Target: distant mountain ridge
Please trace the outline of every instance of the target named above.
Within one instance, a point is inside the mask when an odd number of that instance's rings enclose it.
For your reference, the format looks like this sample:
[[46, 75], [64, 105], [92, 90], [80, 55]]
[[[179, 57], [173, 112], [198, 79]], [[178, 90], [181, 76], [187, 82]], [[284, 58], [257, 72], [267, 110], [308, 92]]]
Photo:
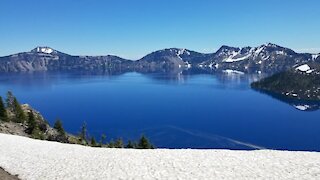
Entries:
[[200, 53], [186, 49], [172, 48], [165, 49], [153, 52], [136, 61], [126, 59], [116, 56], [111, 55], [101, 56], [76, 56], [67, 54], [48, 47], [37, 47], [29, 52], [24, 52], [8, 56], [0, 57], [0, 72], [19, 72], [42, 71], [68, 71], [73, 70], [96, 71], [106, 71], [110, 70], [117, 71], [146, 71], [146, 69], [151, 71], [177, 69], [182, 68], [195, 68], [208, 69], [211, 71], [221, 71], [229, 69], [247, 73], [273, 73], [287, 70], [297, 65], [309, 62], [320, 62], [320, 54], [297, 53], [290, 49], [270, 43], [255, 47], [247, 47], [239, 48], [235, 47], [223, 46], [217, 51], [213, 53]]

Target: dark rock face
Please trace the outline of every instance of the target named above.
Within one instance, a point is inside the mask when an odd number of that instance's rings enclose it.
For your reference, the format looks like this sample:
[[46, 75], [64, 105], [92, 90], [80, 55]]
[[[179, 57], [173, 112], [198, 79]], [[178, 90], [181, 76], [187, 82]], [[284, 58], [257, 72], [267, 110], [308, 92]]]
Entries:
[[166, 72], [178, 69], [185, 69], [192, 68], [205, 69], [212, 72], [221, 71], [228, 69], [250, 73], [274, 73], [290, 69], [296, 65], [308, 62], [320, 62], [320, 55], [315, 55], [303, 53], [297, 53], [290, 49], [269, 43], [256, 47], [249, 47], [239, 48], [226, 46], [222, 46], [217, 52], [208, 54], [200, 53], [185, 49], [172, 48], [155, 51], [136, 61], [129, 60], [114, 56], [109, 55], [105, 56], [74, 56], [63, 53], [48, 47], [38, 47], [28, 52], [20, 53], [4, 57], [0, 57], [0, 72], [17, 72], [40, 71], [88, 71], [103, 72], [107, 71], [118, 72], [136, 71], [141, 72], [151, 72], [155, 71]]

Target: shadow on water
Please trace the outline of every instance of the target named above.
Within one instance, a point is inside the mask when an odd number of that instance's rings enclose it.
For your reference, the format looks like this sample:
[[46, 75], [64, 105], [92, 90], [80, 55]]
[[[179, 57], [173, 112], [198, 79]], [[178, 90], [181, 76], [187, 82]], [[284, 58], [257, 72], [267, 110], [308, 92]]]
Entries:
[[269, 96], [272, 97], [272, 98], [287, 104], [297, 109], [297, 110], [309, 112], [312, 111], [316, 111], [320, 109], [320, 101], [304, 100], [296, 99], [287, 97], [281, 94], [274, 93], [269, 91], [260, 90], [256, 89], [253, 89], [256, 91]]

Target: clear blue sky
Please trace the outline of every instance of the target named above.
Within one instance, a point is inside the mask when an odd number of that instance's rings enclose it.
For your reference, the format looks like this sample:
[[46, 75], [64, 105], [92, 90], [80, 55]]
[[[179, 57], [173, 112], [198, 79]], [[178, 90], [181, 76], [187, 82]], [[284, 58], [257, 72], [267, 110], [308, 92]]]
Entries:
[[222, 45], [239, 46], [256, 46], [268, 42], [272, 42], [298, 51], [315, 52], [320, 52], [320, 0], [314, 0], [197, 0], [45, 0], [0, 0], [0, 55], [6, 55], [23, 51], [28, 51], [37, 46], [48, 46], [67, 53], [83, 55], [96, 55], [115, 54], [127, 58], [137, 59], [148, 53], [159, 49], [171, 47], [179, 47], [204, 52], [213, 52]]

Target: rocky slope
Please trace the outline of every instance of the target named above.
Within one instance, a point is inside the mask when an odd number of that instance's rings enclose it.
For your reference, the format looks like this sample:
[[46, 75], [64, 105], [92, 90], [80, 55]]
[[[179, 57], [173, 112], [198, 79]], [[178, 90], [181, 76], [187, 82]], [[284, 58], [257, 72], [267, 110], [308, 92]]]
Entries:
[[309, 63], [307, 64], [303, 64], [287, 71], [270, 76], [257, 82], [252, 83], [252, 87], [259, 90], [268, 91], [274, 93], [280, 94], [284, 96], [296, 99], [307, 100], [311, 100], [320, 101], [320, 63]]
[[124, 71], [137, 71], [141, 72], [158, 71], [167, 71], [177, 69], [199, 68], [213, 71], [234, 70], [249, 73], [274, 73], [287, 70], [298, 64], [309, 62], [320, 62], [320, 54], [297, 53], [290, 49], [269, 43], [256, 47], [247, 47], [239, 48], [235, 47], [223, 46], [216, 52], [207, 54], [184, 49], [173, 48], [156, 51], [151, 53], [136, 61], [129, 60], [114, 56], [109, 55], [105, 56], [74, 56], [63, 53], [48, 47], [38, 47], [30, 51], [2, 57], [0, 57], [0, 72], [17, 72], [40, 71], [99, 71], [103, 72], [108, 71], [113, 71], [117, 72]]
[[[69, 134], [66, 134], [66, 136], [62, 138], [61, 137], [56, 129], [52, 128], [39, 112], [34, 109], [27, 104], [22, 104], [21, 107], [25, 114], [30, 114], [28, 113], [32, 112], [35, 119], [36, 123], [39, 127], [39, 130], [44, 133], [41, 134], [41, 139], [53, 141], [56, 141], [68, 143], [77, 143], [78, 139], [74, 136]], [[1, 121], [0, 119], [0, 133], [2, 133], [16, 135], [28, 137], [33, 137], [31, 133], [27, 133], [28, 129], [28, 127], [27, 123], [18, 123], [11, 121]], [[13, 116], [15, 116], [8, 110], [7, 109], [9, 119]]]
[[190, 68], [192, 64], [195, 64], [200, 63], [209, 59], [211, 55], [212, 54], [205, 54], [185, 49], [171, 48], [170, 49], [166, 49], [153, 52], [145, 56], [136, 62], [137, 64], [145, 66], [152, 66], [159, 65], [163, 67], [175, 67], [186, 68]]
[[278, 72], [289, 69], [298, 64], [317, 60], [318, 56], [310, 54], [302, 53], [302, 54], [294, 52], [293, 50], [279, 46], [274, 44], [269, 43], [256, 47], [250, 47], [238, 48], [223, 46], [215, 53], [209, 61], [202, 63], [202, 66], [209, 67], [215, 69], [230, 69], [245, 72], [253, 73], [257, 72], [272, 73]]

